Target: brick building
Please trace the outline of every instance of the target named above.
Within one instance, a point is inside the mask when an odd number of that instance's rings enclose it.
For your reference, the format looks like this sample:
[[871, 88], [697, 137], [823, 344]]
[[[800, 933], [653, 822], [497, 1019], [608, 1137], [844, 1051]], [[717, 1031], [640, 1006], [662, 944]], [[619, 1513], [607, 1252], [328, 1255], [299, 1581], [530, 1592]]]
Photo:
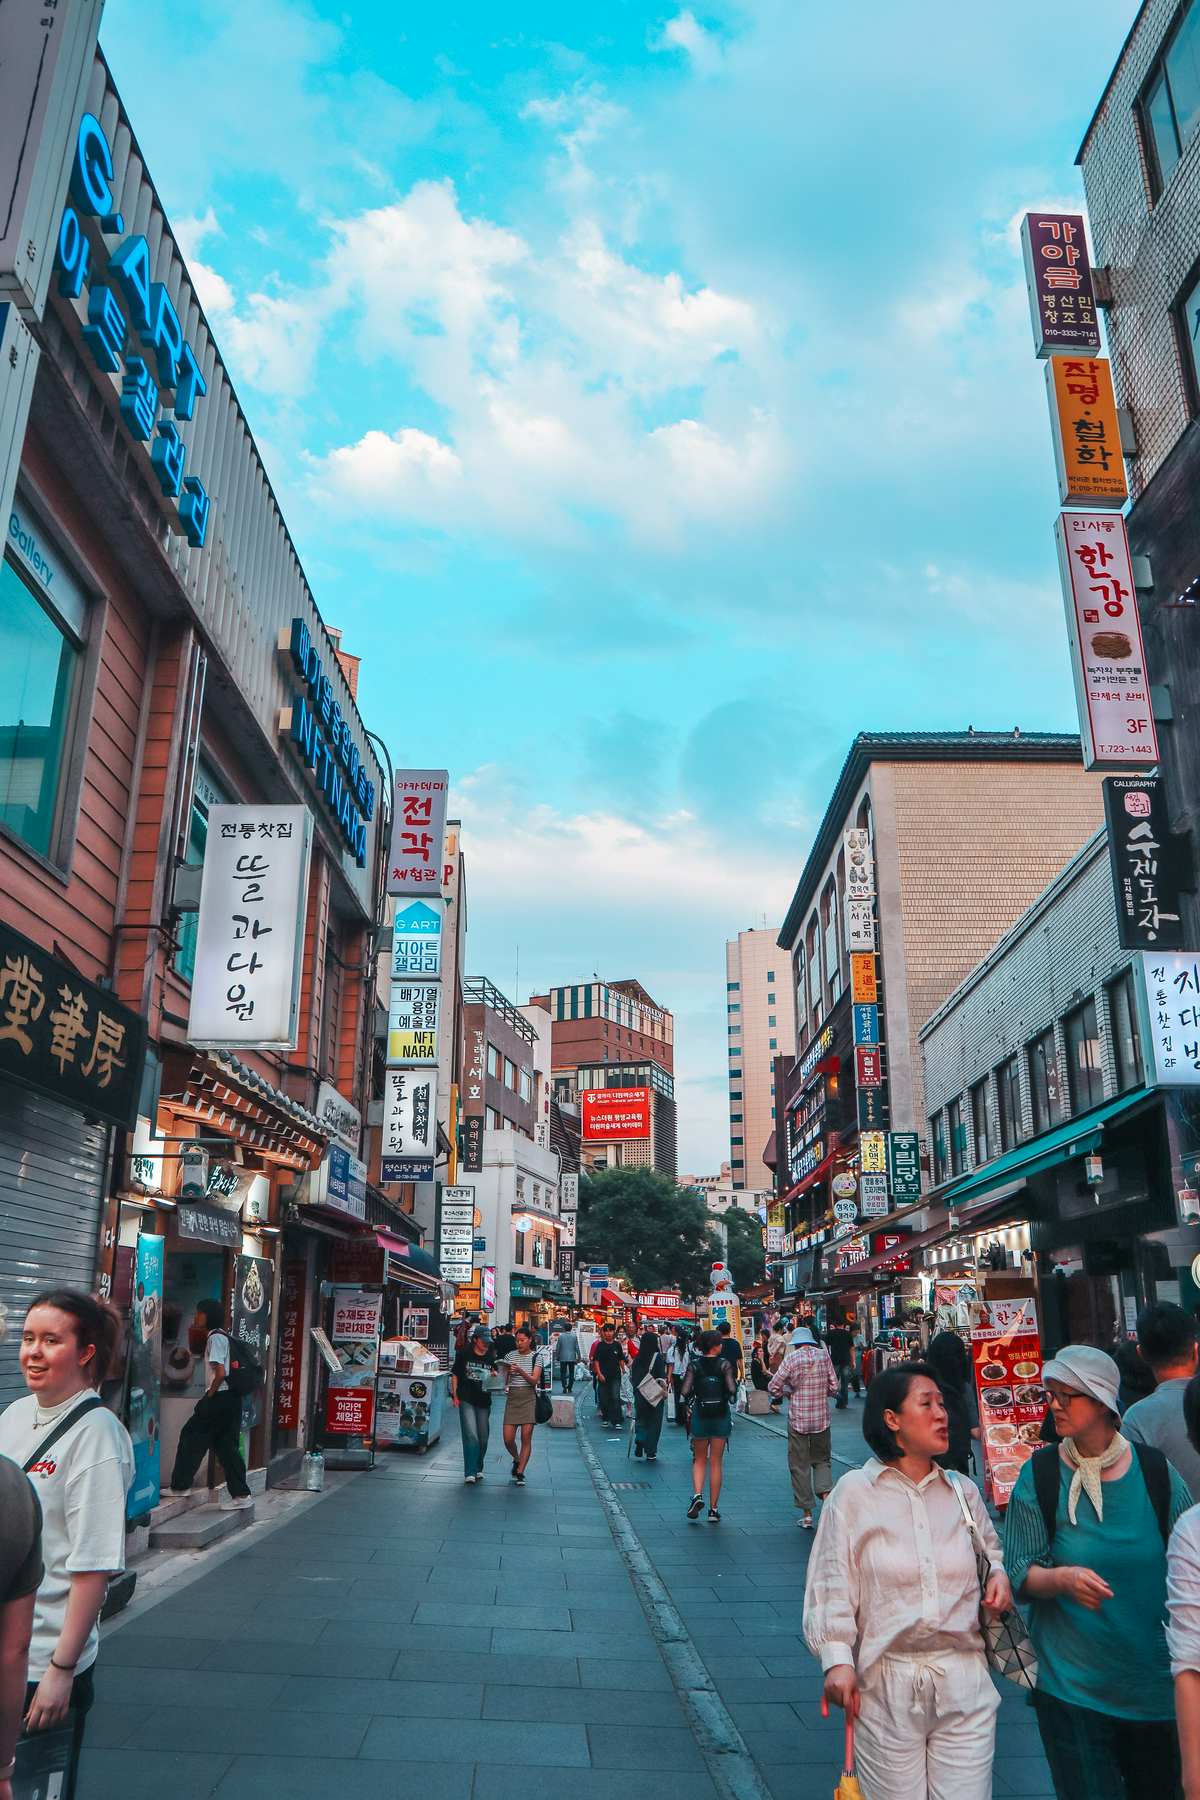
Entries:
[[[1098, 826], [1103, 814], [1100, 779], [1083, 770], [1078, 738], [1059, 734], [968, 733], [864, 734], [855, 739], [817, 834], [777, 941], [789, 960], [796, 1003], [796, 1058], [777, 1072], [776, 1191], [785, 1207], [786, 1251], [777, 1284], [789, 1296], [824, 1278], [818, 1252], [832, 1221], [835, 1177], [862, 1179], [859, 1127], [885, 1133], [923, 1131], [925, 1112], [919, 1032], [929, 1015]], [[847, 831], [867, 832], [873, 861], [873, 897], [867, 904], [874, 951], [868, 960], [878, 1042], [872, 1066], [860, 1066], [849, 947]], [[859, 1072], [871, 1079], [870, 1091], [858, 1084]]]
[[767, 1189], [774, 1178], [764, 1159], [764, 1148], [774, 1139], [776, 1114], [775, 1058], [792, 1057], [795, 1051], [795, 995], [788, 966], [780, 956], [775, 929], [744, 930], [726, 943], [726, 993], [730, 1163], [733, 1185], [740, 1189]]
[[650, 1134], [645, 1138], [581, 1140], [581, 1156], [584, 1167], [649, 1166], [674, 1176], [677, 1169], [676, 1108], [674, 1094], [674, 1023], [672, 1014], [659, 1006], [639, 982], [630, 979], [559, 986], [530, 999], [529, 1004], [549, 1014], [552, 1034], [552, 1077], [556, 1096], [567, 1104], [578, 1104], [584, 1090], [644, 1087], [650, 1091]]

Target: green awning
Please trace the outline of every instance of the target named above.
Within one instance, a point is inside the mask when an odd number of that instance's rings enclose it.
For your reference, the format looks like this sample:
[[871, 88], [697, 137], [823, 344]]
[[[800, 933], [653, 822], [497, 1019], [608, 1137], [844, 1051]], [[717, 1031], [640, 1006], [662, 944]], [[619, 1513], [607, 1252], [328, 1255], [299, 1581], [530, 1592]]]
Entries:
[[1112, 1100], [1063, 1126], [1042, 1134], [964, 1177], [958, 1178], [936, 1194], [936, 1199], [950, 1206], [984, 1196], [998, 1187], [1025, 1179], [1068, 1161], [1094, 1152], [1101, 1146], [1104, 1127], [1120, 1116], [1154, 1098], [1158, 1090], [1141, 1087]]

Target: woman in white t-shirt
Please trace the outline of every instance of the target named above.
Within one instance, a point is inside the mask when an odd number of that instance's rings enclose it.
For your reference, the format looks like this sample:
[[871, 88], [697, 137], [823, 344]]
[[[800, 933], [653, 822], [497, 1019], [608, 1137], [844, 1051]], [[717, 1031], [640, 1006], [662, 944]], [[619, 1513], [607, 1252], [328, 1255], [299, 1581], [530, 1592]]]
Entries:
[[58, 1727], [72, 1711], [76, 1744], [62, 1800], [72, 1800], [84, 1720], [93, 1698], [93, 1668], [98, 1652], [97, 1624], [110, 1576], [124, 1569], [126, 1495], [135, 1470], [129, 1434], [94, 1392], [107, 1373], [121, 1325], [113, 1310], [90, 1296], [62, 1288], [40, 1294], [31, 1302], [22, 1327], [19, 1364], [31, 1394], [10, 1404], [0, 1416], [0, 1453], [26, 1468], [42, 1508], [44, 1576], [36, 1599], [25, 1720], [27, 1734]]
[[503, 1425], [503, 1439], [512, 1461], [511, 1479], [518, 1485], [524, 1486], [536, 1421], [536, 1396], [541, 1377], [540, 1358], [532, 1328], [524, 1324], [516, 1328], [516, 1348], [503, 1358], [507, 1387], [507, 1393]]

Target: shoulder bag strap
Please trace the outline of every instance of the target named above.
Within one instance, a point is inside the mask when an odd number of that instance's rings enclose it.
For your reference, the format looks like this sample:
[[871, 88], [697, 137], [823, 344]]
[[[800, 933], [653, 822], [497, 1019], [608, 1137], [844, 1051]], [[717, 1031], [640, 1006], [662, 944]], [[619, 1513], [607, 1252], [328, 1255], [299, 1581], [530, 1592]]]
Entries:
[[23, 1465], [23, 1472], [28, 1474], [32, 1468], [64, 1434], [70, 1430], [86, 1415], [105, 1405], [103, 1400], [98, 1394], [93, 1396], [57, 1422], [47, 1435], [38, 1445]]
[[1170, 1506], [1171, 1492], [1168, 1460], [1164, 1453], [1152, 1446], [1133, 1440], [1132, 1445], [1155, 1515], [1156, 1521], [1165, 1546], [1170, 1536]]
[[1049, 1548], [1052, 1552], [1055, 1536], [1060, 1484], [1060, 1468], [1061, 1460], [1057, 1444], [1045, 1446], [1034, 1453], [1031, 1459], [1036, 1499], [1043, 1519]]

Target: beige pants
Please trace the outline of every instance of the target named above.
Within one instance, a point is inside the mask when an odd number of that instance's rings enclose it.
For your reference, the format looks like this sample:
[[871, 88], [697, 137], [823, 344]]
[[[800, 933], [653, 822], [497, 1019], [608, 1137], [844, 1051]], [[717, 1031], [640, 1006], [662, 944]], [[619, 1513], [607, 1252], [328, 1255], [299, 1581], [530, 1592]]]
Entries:
[[860, 1715], [856, 1725], [856, 1769], [864, 1800], [991, 1800], [996, 1711], [1001, 1703], [982, 1652], [932, 1651], [925, 1656], [885, 1656], [869, 1674], [862, 1690]]
[[833, 1486], [831, 1464], [831, 1433], [829, 1429], [816, 1433], [800, 1433], [788, 1428], [788, 1464], [795, 1506], [810, 1513], [814, 1507], [814, 1488], [817, 1497], [825, 1497]]

